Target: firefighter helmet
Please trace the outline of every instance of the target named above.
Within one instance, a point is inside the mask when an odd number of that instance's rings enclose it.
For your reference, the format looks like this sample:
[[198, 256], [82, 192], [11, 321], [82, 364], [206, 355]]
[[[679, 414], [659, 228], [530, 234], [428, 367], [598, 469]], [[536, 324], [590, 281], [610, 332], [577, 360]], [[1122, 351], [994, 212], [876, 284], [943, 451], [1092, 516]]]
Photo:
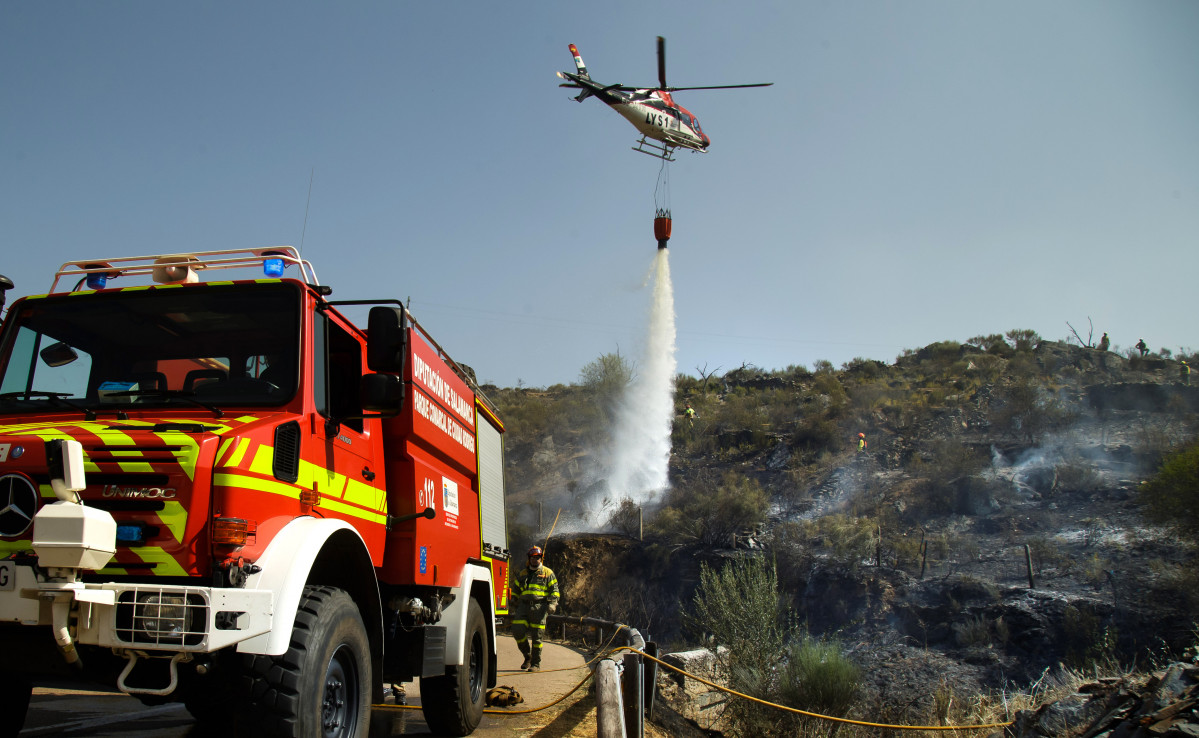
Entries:
[[539, 546], [534, 546], [529, 549], [527, 553], [527, 557], [544, 557], [543, 551]]

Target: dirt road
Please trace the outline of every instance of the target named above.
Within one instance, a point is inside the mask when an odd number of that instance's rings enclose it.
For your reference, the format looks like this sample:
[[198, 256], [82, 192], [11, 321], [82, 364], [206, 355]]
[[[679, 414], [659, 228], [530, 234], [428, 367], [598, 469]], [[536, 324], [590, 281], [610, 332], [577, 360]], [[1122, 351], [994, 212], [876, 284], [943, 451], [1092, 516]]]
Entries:
[[[151, 707], [144, 706], [136, 699], [122, 693], [44, 688], [36, 688], [21, 738], [40, 736], [141, 737], [150, 738], [200, 738], [204, 736], [182, 705], [175, 703]], [[548, 704], [567, 692], [588, 674], [583, 654], [568, 647], [546, 643], [541, 671], [534, 673], [518, 671], [522, 657], [510, 636], [499, 635], [499, 684], [515, 687], [525, 701], [509, 709], [514, 712]], [[474, 735], [486, 738], [547, 736], [581, 738], [595, 736], [594, 700], [585, 685], [553, 708], [542, 711], [509, 715], [486, 713]], [[432, 735], [419, 709], [376, 707], [374, 721], [383, 724], [383, 736]], [[419, 685], [416, 681], [403, 684], [409, 705], [419, 706]]]

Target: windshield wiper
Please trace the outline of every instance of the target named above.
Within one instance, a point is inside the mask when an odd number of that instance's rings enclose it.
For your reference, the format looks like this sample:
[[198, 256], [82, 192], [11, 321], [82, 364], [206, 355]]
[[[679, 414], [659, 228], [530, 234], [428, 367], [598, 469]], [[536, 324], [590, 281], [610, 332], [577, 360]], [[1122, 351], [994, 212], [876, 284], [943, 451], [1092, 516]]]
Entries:
[[105, 397], [133, 397], [137, 396], [160, 397], [175, 399], [179, 399], [212, 412], [216, 418], [223, 418], [224, 412], [219, 407], [194, 399], [194, 392], [182, 390], [176, 390], [148, 388], [143, 389], [107, 392]]
[[31, 390], [17, 391], [0, 394], [0, 399], [23, 399], [27, 401], [35, 396], [46, 398], [54, 402], [84, 413], [86, 420], [93, 421], [97, 419], [95, 410], [67, 400], [63, 398], [73, 396], [74, 393]]

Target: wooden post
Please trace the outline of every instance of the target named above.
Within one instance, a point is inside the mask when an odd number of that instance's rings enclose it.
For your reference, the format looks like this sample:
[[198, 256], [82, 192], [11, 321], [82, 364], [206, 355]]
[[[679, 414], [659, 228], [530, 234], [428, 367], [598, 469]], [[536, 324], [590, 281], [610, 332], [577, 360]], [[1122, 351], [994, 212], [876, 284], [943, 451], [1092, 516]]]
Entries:
[[[656, 692], [656, 685], [658, 669], [657, 662], [647, 659], [644, 665], [645, 714], [647, 719], [652, 719], [653, 710]], [[656, 658], [660, 653], [655, 642], [646, 642], [645, 653]]]
[[622, 675], [622, 692], [623, 712], [626, 734], [631, 738], [644, 738], [644, 685], [643, 664], [640, 654], [626, 653], [622, 659], [623, 668]]
[[1031, 550], [1029, 545], [1025, 543], [1024, 548], [1027, 568], [1028, 584], [1029, 589], [1034, 589], [1035, 585], [1032, 558], [1031, 557]]
[[621, 703], [621, 686], [615, 663], [610, 659], [603, 659], [597, 666], [595, 675], [597, 715], [597, 738], [626, 738]]

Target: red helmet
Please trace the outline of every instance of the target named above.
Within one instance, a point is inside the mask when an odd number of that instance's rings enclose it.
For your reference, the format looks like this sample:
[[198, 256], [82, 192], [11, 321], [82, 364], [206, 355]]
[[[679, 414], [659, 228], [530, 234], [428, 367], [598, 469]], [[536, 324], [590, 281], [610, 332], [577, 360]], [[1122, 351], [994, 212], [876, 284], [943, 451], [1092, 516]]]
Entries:
[[534, 546], [529, 549], [527, 553], [527, 557], [544, 557], [543, 551], [540, 547]]

